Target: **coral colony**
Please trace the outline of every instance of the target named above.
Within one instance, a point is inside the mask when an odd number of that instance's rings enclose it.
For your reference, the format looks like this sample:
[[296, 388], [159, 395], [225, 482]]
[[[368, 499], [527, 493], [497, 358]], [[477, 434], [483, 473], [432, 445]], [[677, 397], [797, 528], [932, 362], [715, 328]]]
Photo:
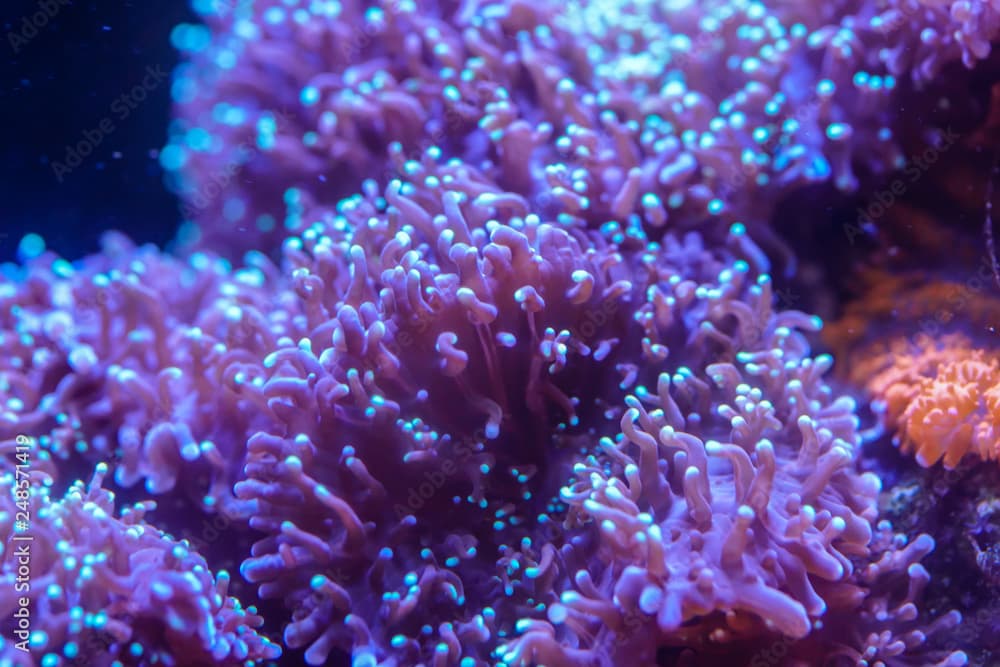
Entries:
[[[900, 0], [783, 3], [665, 0], [570, 2], [388, 0], [366, 6], [352, 0], [193, 1], [204, 22], [173, 30], [185, 61], [174, 74], [175, 119], [160, 158], [185, 215], [174, 255], [108, 235], [101, 253], [71, 264], [28, 236], [0, 285], [0, 445], [5, 457], [0, 505], [0, 665], [349, 665], [357, 667], [601, 667], [671, 665], [960, 666], [969, 659], [946, 640], [962, 614], [924, 605], [932, 537], [899, 533], [879, 513], [880, 479], [859, 467], [863, 447], [855, 400], [823, 379], [835, 358], [809, 352], [820, 319], [778, 306], [769, 266], [785, 246], [770, 223], [776, 200], [817, 183], [851, 193], [862, 175], [890, 174], [904, 163], [894, 127], [897, 88], [928, 86], [948, 64], [970, 67], [987, 57], [1000, 25], [996, 3]], [[995, 460], [1000, 361], [968, 340], [924, 338], [869, 357], [861, 384], [884, 403], [887, 427], [924, 466], [955, 465], [967, 451]]]

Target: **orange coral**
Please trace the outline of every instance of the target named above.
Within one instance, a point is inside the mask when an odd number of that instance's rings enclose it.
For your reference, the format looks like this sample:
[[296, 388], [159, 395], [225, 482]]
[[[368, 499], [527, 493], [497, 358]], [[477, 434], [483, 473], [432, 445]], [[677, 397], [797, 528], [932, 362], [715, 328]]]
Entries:
[[851, 378], [865, 384], [868, 376], [858, 376], [857, 367], [872, 359], [872, 346], [885, 347], [884, 340], [894, 334], [901, 335], [915, 331], [937, 337], [954, 330], [989, 332], [1000, 319], [1000, 300], [992, 296], [992, 273], [986, 258], [981, 258], [980, 265], [961, 282], [945, 279], [929, 280], [925, 273], [917, 272], [896, 275], [875, 270], [863, 271], [859, 277], [858, 286], [865, 296], [848, 304], [840, 318], [824, 327], [823, 338], [840, 364], [848, 369]]
[[985, 460], [1000, 460], [1000, 446], [997, 441], [1000, 434], [1000, 360], [997, 354], [975, 349], [966, 337], [954, 335], [935, 340], [921, 335], [912, 343], [903, 338], [890, 343], [886, 352], [873, 357], [853, 374], [869, 371], [867, 387], [883, 410], [886, 421], [897, 428], [896, 441], [904, 452], [915, 451], [916, 459], [922, 466], [929, 467], [941, 460], [946, 468], [953, 469], [970, 450]]

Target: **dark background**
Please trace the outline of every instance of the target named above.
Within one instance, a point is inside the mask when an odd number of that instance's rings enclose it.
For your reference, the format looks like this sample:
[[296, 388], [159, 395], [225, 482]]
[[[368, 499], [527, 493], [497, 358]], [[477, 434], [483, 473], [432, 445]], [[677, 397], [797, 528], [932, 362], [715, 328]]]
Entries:
[[[4, 128], [0, 151], [0, 262], [13, 260], [19, 240], [27, 233], [41, 234], [51, 249], [72, 260], [96, 251], [101, 232], [118, 228], [140, 243], [154, 242], [162, 246], [172, 237], [179, 217], [176, 199], [166, 190], [156, 154], [165, 142], [170, 110], [170, 78], [164, 80], [124, 120], [110, 108], [115, 100], [141, 82], [148, 68], [159, 66], [171, 73], [179, 58], [170, 43], [170, 31], [179, 22], [196, 20], [186, 0], [0, 0], [0, 127]], [[68, 147], [79, 142], [109, 117], [116, 129], [103, 139], [97, 149], [59, 183], [52, 169], [52, 161], [65, 161]], [[25, 34], [25, 18], [43, 15], [43, 4], [49, 4], [53, 18], [15, 53], [10, 36]]]

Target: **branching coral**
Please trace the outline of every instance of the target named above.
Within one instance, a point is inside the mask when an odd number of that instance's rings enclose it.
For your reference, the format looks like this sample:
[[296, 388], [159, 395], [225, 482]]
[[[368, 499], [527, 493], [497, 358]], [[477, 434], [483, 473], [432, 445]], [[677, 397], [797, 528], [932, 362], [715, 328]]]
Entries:
[[571, 457], [588, 444], [587, 431], [605, 420], [602, 386], [635, 372], [610, 363], [620, 342], [613, 334], [630, 319], [631, 271], [619, 251], [539, 220], [516, 194], [502, 192], [467, 166], [429, 166], [441, 188], [418, 190], [394, 181], [382, 196], [359, 197], [342, 204], [343, 215], [286, 243], [286, 254], [306, 331], [298, 342], [286, 337], [267, 361], [271, 377], [259, 389], [283, 424], [280, 431], [255, 435], [249, 443], [248, 481], [237, 485], [237, 495], [254, 503], [251, 524], [272, 534], [257, 545], [243, 572], [268, 597], [281, 594], [297, 613], [285, 637], [291, 647], [310, 645], [306, 659], [320, 665], [333, 645], [352, 650], [355, 661], [393, 659], [402, 664], [485, 664], [499, 633], [510, 632], [520, 614], [544, 605], [568, 553], [556, 556], [563, 539], [549, 543], [538, 529], [539, 516], [558, 506], [558, 480], [569, 471]]
[[[255, 631], [263, 620], [226, 595], [228, 575], [214, 576], [203, 558], [145, 521], [151, 501], [113, 518], [113, 495], [100, 487], [106, 471], [123, 488], [145, 481], [145, 493], [194, 492], [199, 510], [224, 510], [262, 534], [240, 571], [275, 607], [286, 647], [312, 665], [334, 664], [344, 652], [357, 667], [605, 667], [662, 662], [663, 649], [695, 661], [737, 661], [765, 642], [783, 642], [791, 665], [962, 665], [965, 655], [932, 647], [931, 635], [958, 622], [957, 611], [930, 622], [916, 607], [927, 576], [918, 561], [934, 547], [927, 535], [905, 541], [877, 522], [878, 478], [860, 472], [855, 403], [826, 386], [831, 356], [811, 357], [807, 336], [821, 325], [803, 312], [775, 310], [767, 256], [752, 238], [779, 249], [768, 222], [776, 200], [800, 186], [827, 182], [851, 191], [861, 176], [900, 165], [889, 109], [900, 77], [924, 84], [948, 61], [982, 59], [998, 26], [993, 5], [885, 0], [820, 6], [716, 0], [709, 2], [357, 1], [194, 2], [207, 26], [178, 26], [173, 40], [188, 55], [172, 86], [178, 116], [160, 158], [197, 228], [182, 246], [244, 256], [242, 269], [198, 250], [182, 261], [110, 236], [101, 255], [74, 266], [49, 255], [34, 259], [0, 285], [0, 440], [6, 454], [15, 436], [38, 438], [38, 468], [31, 494], [45, 590], [31, 595], [47, 624], [31, 645], [55, 666], [85, 651], [132, 664], [254, 664], [279, 652]], [[956, 443], [944, 463], [986, 443], [993, 428], [966, 423], [996, 409], [995, 361], [976, 355], [924, 369], [918, 361], [873, 381], [906, 426], [902, 441], [929, 463], [944, 430]], [[48, 475], [70, 476], [105, 459], [89, 488], [78, 482], [61, 503], [48, 504]], [[0, 607], [14, 608], [6, 559]]]
[[[81, 659], [88, 665], [212, 665], [243, 666], [280, 656], [280, 648], [255, 631], [264, 623], [254, 608], [243, 609], [236, 599], [227, 596], [229, 577], [224, 571], [214, 576], [202, 557], [145, 522], [144, 515], [156, 505], [148, 501], [123, 510], [119, 519], [114, 517], [114, 495], [101, 487], [108, 467], [101, 463], [89, 484], [75, 483], [61, 501], [51, 499], [47, 480], [37, 472], [29, 476], [7, 472], [0, 481], [0, 537], [3, 547], [0, 563], [0, 616], [7, 620], [0, 644], [0, 662], [22, 664], [28, 655], [45, 667], [78, 664]], [[10, 631], [19, 628], [15, 610], [29, 609], [31, 634]], [[18, 516], [30, 516], [26, 528]], [[26, 608], [20, 601], [21, 596], [30, 600]]]
[[[861, 601], [865, 595], [852, 579], [853, 560], [867, 555], [878, 481], [853, 471], [857, 439], [852, 400], [834, 397], [821, 379], [831, 359], [812, 359], [799, 329], [814, 330], [818, 322], [798, 312], [773, 313], [770, 280], [742, 226], [706, 228], [711, 245], [695, 234], [615, 247], [595, 231], [544, 223], [516, 193], [505, 192], [469, 166], [426, 158], [411, 170], [413, 179], [342, 202], [338, 213], [285, 243], [301, 338], [284, 337], [266, 361], [267, 381], [243, 388], [277, 415], [279, 428], [251, 437], [246, 480], [236, 490], [253, 515], [251, 525], [266, 532], [242, 570], [266, 597], [281, 597], [294, 613], [284, 639], [312, 664], [323, 664], [337, 646], [363, 664], [604, 665], [615, 643], [632, 659], [651, 661], [658, 646], [722, 645], [769, 631], [803, 638], [827, 610], [826, 598]], [[637, 637], [624, 631], [625, 619], [637, 613], [660, 629]]]
[[877, 36], [889, 40], [892, 46], [879, 56], [893, 74], [900, 76], [910, 73], [918, 82], [930, 82], [948, 62], [960, 59], [965, 66], [971, 68], [977, 61], [987, 58], [990, 52], [990, 44], [1000, 31], [1000, 10], [995, 3], [982, 0], [889, 0], [882, 2], [863, 3], [858, 15], [859, 23], [867, 28], [873, 38]]
[[919, 561], [935, 548], [934, 540], [924, 533], [909, 542], [905, 535], [894, 533], [890, 522], [882, 521], [878, 525], [872, 545], [871, 562], [857, 571], [856, 582], [865, 592], [865, 600], [858, 610], [850, 604], [833, 607], [816, 634], [829, 643], [813, 655], [824, 655], [824, 663], [834, 667], [857, 667], [867, 665], [884, 665], [888, 667], [961, 667], [968, 662], [963, 652], [934, 649], [933, 642], [939, 642], [961, 623], [963, 617], [956, 611], [946, 613], [930, 623], [921, 620], [917, 606], [931, 577]]
[[[718, 610], [730, 612], [729, 629], [714, 628], [711, 639], [724, 642], [730, 632], [738, 635], [744, 613], [764, 619], [787, 636], [800, 637], [809, 633], [812, 619], [823, 615], [827, 605], [815, 588], [849, 579], [852, 569], [849, 556], [866, 552], [878, 483], [872, 478], [855, 478], [850, 469], [854, 439], [850, 402], [810, 410], [823, 400], [806, 392], [819, 386], [801, 378], [816, 372], [809, 360], [802, 366], [786, 355], [782, 361], [764, 352], [753, 365], [761, 377], [785, 366], [787, 375], [774, 372], [775, 386], [788, 387], [784, 395], [764, 390], [732, 364], [714, 364], [705, 369], [719, 393], [712, 397], [716, 414], [732, 424], [733, 431], [725, 433], [714, 418], [702, 421], [692, 428], [668, 418], [675, 398], [664, 395], [670, 383], [661, 380], [661, 395], [649, 397], [655, 413], [652, 417], [635, 397], [622, 422], [624, 438], [615, 445], [608, 464], [579, 467], [581, 481], [565, 490], [564, 499], [600, 525], [610, 557], [624, 569], [612, 593], [626, 611], [642, 610], [666, 636], [677, 632], [683, 624]], [[799, 433], [785, 427], [781, 418], [790, 415]], [[680, 377], [679, 393], [691, 382]], [[722, 442], [706, 438], [715, 434]]]
[[383, 187], [395, 174], [386, 170], [386, 156], [395, 144], [404, 155], [415, 156], [432, 146], [485, 172], [492, 179], [550, 212], [600, 225], [614, 220], [623, 233], [640, 224], [650, 229], [692, 227], [710, 213], [756, 226], [790, 188], [830, 180], [843, 190], [857, 186], [856, 170], [881, 172], [903, 164], [888, 121], [898, 79], [912, 73], [922, 81], [960, 54], [971, 65], [997, 30], [997, 13], [985, 3], [920, 4], [916, 1], [837, 3], [830, 7], [733, 1], [657, 3], [647, 1], [567, 3], [386, 1], [367, 6], [362, 3], [253, 2], [197, 4], [207, 26], [179, 26], [173, 40], [191, 59], [178, 70], [174, 91], [178, 117], [162, 157], [203, 243], [222, 252], [273, 248], [285, 232], [299, 233], [311, 223], [310, 204], [329, 209], [371, 177]]
[[889, 427], [895, 429], [895, 438], [904, 452], [913, 452], [921, 466], [929, 467], [941, 461], [947, 469], [954, 469], [967, 453], [972, 453], [985, 460], [1000, 460], [997, 426], [1000, 421], [1000, 364], [994, 352], [976, 349], [969, 339], [957, 334], [936, 339], [919, 335], [914, 341], [904, 338], [893, 341], [884, 355], [875, 355], [865, 367], [881, 370], [870, 376], [866, 387], [878, 404]]
[[[264, 597], [280, 597], [293, 611], [284, 641], [314, 665], [332, 661], [339, 647], [361, 664], [616, 664], [624, 655], [647, 659], [662, 645], [729, 652], [754, 637], [782, 635], [819, 643], [815, 625], [835, 609], [856, 609], [871, 596], [853, 573], [868, 552], [875, 485], [853, 471], [857, 440], [852, 401], [834, 397], [821, 379], [830, 359], [812, 359], [800, 330], [816, 329], [817, 320], [795, 312], [775, 313], [764, 257], [740, 225], [707, 224], [702, 233], [611, 243], [606, 232], [541, 220], [522, 199], [467, 165], [428, 156], [408, 168], [413, 178], [345, 200], [334, 213], [284, 244], [287, 279], [279, 279], [268, 319], [282, 335], [254, 340], [275, 350], [256, 361], [254, 347], [237, 357], [261, 380], [221, 383], [242, 414], [259, 414], [234, 502], [265, 535], [242, 568]], [[53, 277], [41, 262], [8, 290], [10, 316], [55, 341], [50, 347], [68, 355], [106, 329], [79, 328], [79, 338], [58, 338], [59, 329], [36, 322], [31, 310], [67, 289], [94, 281]], [[44, 355], [20, 355], [18, 388], [47, 385]], [[136, 271], [135, 285], [153, 279], [140, 269], [163, 259], [130, 250], [117, 259]], [[207, 332], [231, 304], [199, 307]], [[249, 299], [256, 293], [251, 271], [245, 295], [236, 285], [219, 291]], [[156, 368], [156, 344], [134, 357]], [[36, 410], [74, 404], [62, 398], [37, 402]], [[872, 639], [850, 624], [860, 653]], [[115, 465], [128, 471], [127, 449], [119, 447]], [[902, 661], [923, 649], [910, 638]], [[899, 653], [901, 646], [885, 639], [878, 650]], [[135, 303], [119, 315], [138, 323]], [[22, 411], [20, 397], [7, 400], [13, 415]], [[636, 622], [656, 632], [630, 634]]]
[[[742, 323], [763, 336], [743, 339], [737, 332], [730, 343], [739, 350], [734, 361], [693, 366], [678, 374], [660, 374], [657, 392], [628, 396], [618, 438], [602, 440], [602, 451], [575, 467], [577, 481], [562, 490], [571, 515], [592, 520], [601, 534], [600, 559], [607, 564], [599, 576], [580, 571], [576, 578], [578, 589], [564, 592], [558, 605], [549, 606], [548, 617], [505, 647], [509, 664], [586, 665], [571, 650], [559, 648], [565, 630], [615, 646], [619, 656], [651, 662], [658, 646], [675, 645], [702, 654], [727, 655], [719, 645], [766, 634], [760, 624], [789, 638], [808, 638], [790, 644], [790, 655], [836, 656], [844, 627], [829, 634], [817, 630], [863, 599], [878, 605], [869, 588], [880, 568], [855, 574], [854, 559], [868, 554], [878, 481], [853, 472], [852, 462], [858, 442], [852, 401], [832, 398], [819, 379], [831, 359], [811, 359], [796, 327], [810, 325], [792, 313], [771, 314], [768, 283], [749, 291], [748, 303], [708, 299], [707, 314], [747, 317]], [[907, 650], [923, 651], [919, 634], [893, 641], [891, 624], [882, 625], [885, 634], [859, 635], [850, 655], [885, 658], [887, 664], [924, 664], [916, 654], [889, 660]], [[697, 347], [671, 350], [682, 359], [699, 358]], [[853, 626], [853, 632], [886, 614], [865, 612], [867, 621]], [[942, 664], [964, 664], [964, 657], [956, 652]], [[928, 538], [922, 537], [913, 553], [926, 553]], [[894, 557], [915, 563], [912, 554]], [[714, 407], [691, 410], [694, 404]]]
[[182, 485], [209, 509], [217, 508], [232, 500], [231, 486], [240, 476], [246, 438], [266, 421], [267, 415], [239, 401], [239, 384], [254, 382], [261, 359], [276, 345], [269, 316], [276, 313], [264, 285], [278, 273], [264, 258], [234, 273], [226, 262], [199, 253], [182, 262], [150, 248], [137, 249], [121, 236], [107, 236], [103, 253], [75, 266], [49, 253], [31, 261], [16, 280], [0, 281], [0, 340], [6, 352], [0, 362], [0, 440], [26, 435], [39, 441], [37, 466], [59, 461], [64, 474], [75, 474], [68, 462], [81, 460], [80, 472], [102, 459], [119, 461], [113, 472], [118, 483], [128, 487], [143, 479], [148, 492], [160, 494]]

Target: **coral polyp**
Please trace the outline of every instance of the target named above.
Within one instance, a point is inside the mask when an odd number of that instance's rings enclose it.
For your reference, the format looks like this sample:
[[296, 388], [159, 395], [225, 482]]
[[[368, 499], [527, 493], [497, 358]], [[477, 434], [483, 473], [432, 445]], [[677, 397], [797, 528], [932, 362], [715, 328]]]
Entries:
[[[857, 13], [747, 2], [674, 3], [636, 2], [554, 3], [486, 2], [463, 5], [448, 2], [308, 3], [303, 2], [197, 3], [207, 25], [178, 27], [173, 40], [191, 59], [179, 69], [174, 91], [178, 116], [162, 160], [187, 208], [192, 241], [226, 253], [276, 242], [309, 226], [308, 203], [329, 208], [359, 189], [365, 178], [387, 181], [386, 151], [396, 144], [403, 155], [417, 157], [429, 147], [481, 170], [506, 189], [541, 204], [543, 211], [623, 228], [697, 225], [708, 214], [756, 224], [770, 215], [774, 201], [796, 188], [831, 181], [846, 191], [858, 186], [858, 172], [882, 172], [902, 164], [888, 113], [901, 77], [929, 78], [949, 59], [982, 57], [980, 45], [998, 30], [996, 13], [988, 6], [952, 14], [909, 0], [898, 7], [862, 6]], [[961, 30], [942, 29], [959, 18]]]
[[[503, 193], [468, 168], [437, 170], [425, 159], [434, 187], [399, 181], [345, 204], [336, 218], [316, 223], [284, 246], [305, 329], [266, 360], [270, 378], [259, 388], [283, 425], [250, 439], [246, 482], [237, 483], [237, 496], [253, 503], [251, 526], [268, 532], [242, 570], [266, 597], [281, 596], [294, 613], [284, 639], [312, 664], [324, 664], [333, 646], [348, 651], [354, 660], [416, 664], [609, 664], [608, 650], [652, 661], [658, 646], [677, 642], [693, 648], [755, 638], [763, 628], [798, 640], [809, 635], [830, 599], [857, 598], [852, 559], [868, 555], [879, 481], [853, 472], [858, 443], [852, 400], [834, 395], [821, 381], [831, 359], [812, 359], [798, 329], [815, 330], [819, 322], [799, 312], [772, 313], [771, 280], [755, 262], [762, 256], [738, 224], [708, 246], [695, 234], [609, 250], [600, 232], [547, 226], [512, 193]], [[659, 629], [639, 641], [620, 632], [631, 615]], [[459, 414], [448, 408], [459, 400], [469, 407]]]
[[[229, 573], [214, 573], [201, 556], [145, 521], [145, 515], [156, 506], [150, 500], [124, 509], [115, 517], [115, 495], [101, 486], [109, 467], [99, 463], [89, 484], [75, 483], [61, 500], [53, 500], [48, 487], [52, 480], [35, 479], [31, 485], [16, 482], [14, 472], [4, 472], [3, 485], [16, 489], [13, 498], [4, 494], [0, 516], [0, 537], [5, 545], [3, 566], [0, 570], [0, 607], [22, 632], [6, 633], [0, 645], [0, 658], [7, 664], [23, 664], [29, 653], [37, 656], [40, 664], [56, 666], [80, 664], [80, 660], [99, 665], [200, 664], [236, 666], [279, 657], [282, 649], [255, 631], [264, 623], [254, 608], [243, 608], [239, 601], [227, 595]], [[35, 623], [29, 634], [18, 620], [33, 616]], [[35, 517], [29, 531], [17, 516]], [[28, 596], [30, 607], [15, 599], [20, 595]], [[28, 616], [14, 610], [30, 609]]]
[[[178, 25], [170, 37], [183, 58], [171, 85], [174, 119], [159, 159], [183, 214], [169, 253], [108, 234], [99, 254], [73, 262], [41, 250], [3, 268], [0, 284], [0, 475], [0, 607], [15, 635], [30, 611], [24, 642], [0, 643], [0, 661], [49, 667], [82, 663], [115, 666], [593, 667], [727, 665], [959, 667], [970, 659], [948, 633], [963, 621], [938, 566], [934, 529], [895, 528], [883, 511], [899, 475], [879, 468], [890, 438], [925, 467], [1000, 458], [994, 424], [1000, 405], [1000, 364], [987, 341], [944, 336], [971, 322], [986, 331], [998, 310], [989, 295], [953, 302], [956, 281], [927, 282], [922, 273], [892, 278], [842, 314], [823, 351], [821, 318], [790, 308], [801, 246], [784, 217], [793, 204], [823, 239], [833, 234], [824, 222], [905, 165], [908, 147], [942, 136], [934, 118], [951, 104], [942, 79], [991, 64], [990, 43], [1000, 32], [996, 3], [881, 0], [814, 4], [739, 0], [672, 1], [193, 0], [200, 23]], [[991, 530], [978, 525], [972, 543], [980, 571], [992, 572]], [[19, 542], [33, 544], [30, 590], [21, 595]], [[897, 110], [906, 103], [928, 118], [917, 139]], [[835, 302], [840, 284], [824, 289], [817, 302]]]
[[923, 336], [912, 342], [905, 339], [894, 341], [886, 355], [870, 362], [885, 369], [870, 378], [868, 389], [877, 400], [887, 422], [894, 430], [903, 451], [914, 453], [917, 461], [925, 467], [941, 462], [947, 469], [955, 468], [967, 453], [985, 460], [995, 460], [1000, 457], [996, 432], [1000, 406], [1000, 364], [992, 351], [976, 349], [969, 339], [959, 335], [951, 335], [935, 340]]

